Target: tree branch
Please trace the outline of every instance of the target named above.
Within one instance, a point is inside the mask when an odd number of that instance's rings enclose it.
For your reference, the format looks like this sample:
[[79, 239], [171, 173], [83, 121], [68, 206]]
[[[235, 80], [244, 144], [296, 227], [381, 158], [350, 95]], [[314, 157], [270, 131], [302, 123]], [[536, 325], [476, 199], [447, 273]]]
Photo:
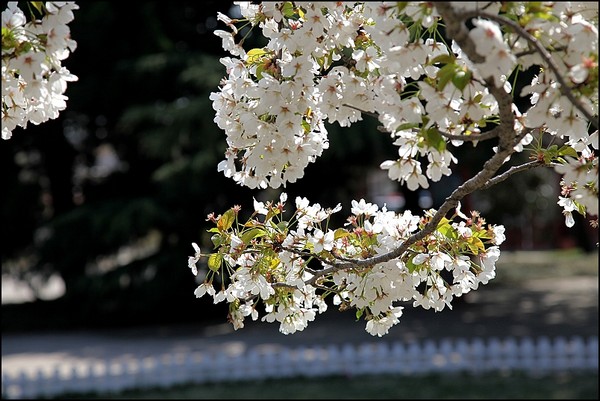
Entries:
[[[519, 58], [524, 56], [534, 54], [538, 52], [537, 49], [528, 49], [530, 50], [525, 50], [521, 52], [517, 53], [515, 53], [515, 57]], [[559, 46], [561, 47], [554, 48], [553, 51], [556, 52], [564, 51], [566, 50], [566, 46]]]
[[[495, 128], [491, 130], [478, 135], [472, 135], [452, 134], [442, 131], [438, 129], [439, 134], [449, 140], [458, 140], [466, 142], [478, 142], [496, 138], [498, 134]], [[377, 126], [378, 131], [385, 133], [390, 133], [386, 128], [382, 126]]]
[[527, 170], [545, 165], [545, 163], [540, 161], [534, 160], [536, 161], [530, 161], [526, 163], [516, 166], [511, 167], [510, 169], [503, 173], [488, 180], [480, 189], [483, 190], [487, 189], [505, 180], [511, 176], [519, 172], [525, 171]]
[[461, 135], [451, 134], [438, 130], [439, 134], [450, 140], [459, 140], [467, 142], [477, 142], [492, 139], [497, 137], [497, 132], [495, 128], [491, 130], [483, 133], [479, 135]]
[[[515, 117], [512, 111], [512, 97], [502, 88], [496, 87], [492, 76], [484, 80], [498, 103], [500, 124], [493, 129], [499, 140], [497, 152], [488, 160], [484, 164], [482, 170], [454, 190], [422, 229], [409, 237], [395, 249], [387, 253], [368, 258], [350, 261], [334, 262], [330, 266], [318, 272], [306, 283], [311, 284], [317, 281], [319, 277], [341, 270], [354, 268], [371, 266], [398, 258], [407, 251], [410, 246], [433, 232], [449, 211], [457, 207], [459, 202], [466, 196], [488, 184], [494, 175], [515, 150], [515, 146], [519, 143], [525, 134], [515, 135], [514, 129]], [[486, 60], [476, 52], [474, 43], [468, 35], [464, 25], [448, 2], [440, 2], [435, 5], [446, 24], [446, 31], [450, 39], [454, 39], [472, 61], [478, 63]]]
[[[461, 13], [458, 17], [464, 20], [476, 17], [481, 17], [489, 19], [503, 25], [508, 26], [514, 30], [519, 35], [532, 45], [555, 75], [560, 85], [560, 90], [563, 95], [567, 97], [576, 108], [593, 124], [595, 128], [599, 128], [599, 121], [597, 116], [594, 116], [574, 94], [571, 87], [569, 86], [560, 72], [558, 66], [554, 61], [551, 54], [542, 46], [538, 40], [531, 35], [515, 22], [502, 16], [488, 13], [484, 11], [475, 10]], [[439, 11], [440, 6], [436, 4]]]
[[[451, 134], [438, 130], [441, 135], [446, 138], [450, 140], [459, 140], [467, 142], [476, 142], [488, 140], [497, 137], [497, 132], [493, 129], [479, 135], [461, 135]], [[355, 106], [347, 104], [342, 105], [351, 108], [371, 117], [378, 118], [379, 116], [377, 113], [369, 112], [363, 110]], [[377, 126], [378, 131], [385, 133], [390, 133], [386, 128], [382, 126]]]
[[[325, 268], [316, 272], [306, 284], [314, 284], [321, 277], [339, 270], [374, 266], [400, 257], [408, 250], [411, 245], [431, 234], [436, 229], [443, 218], [466, 196], [479, 189], [486, 189], [505, 180], [516, 173], [543, 165], [542, 161], [531, 161], [511, 168], [507, 171], [495, 177], [494, 176], [514, 152], [516, 147], [527, 133], [524, 131], [517, 135], [514, 130], [515, 118], [512, 109], [513, 100], [511, 95], [506, 92], [503, 87], [496, 87], [493, 77], [486, 77], [485, 82], [498, 104], [500, 124], [490, 131], [486, 133], [486, 137], [498, 137], [499, 142], [496, 153], [484, 163], [482, 170], [456, 188], [435, 213], [431, 217], [427, 224], [419, 231], [410, 236], [395, 249], [387, 253], [363, 259], [351, 260], [344, 259], [324, 264]], [[449, 38], [454, 40], [461, 48], [471, 61], [477, 64], [484, 62], [485, 58], [477, 53], [473, 42], [468, 33], [463, 21], [476, 16], [486, 17], [513, 27], [512, 22], [499, 17], [479, 11], [457, 14], [449, 2], [439, 2], [434, 4], [446, 24], [446, 32]], [[572, 92], [558, 73], [558, 69], [549, 55], [531, 36], [516, 25], [515, 29], [533, 44], [558, 77], [562, 93], [572, 101], [574, 105], [580, 109], [588, 119], [597, 125], [597, 119], [594, 120], [583, 106], [574, 96]], [[451, 135], [446, 133], [440, 133], [447, 138], [463, 140], [462, 136]], [[474, 140], [469, 135], [463, 139]]]
[[355, 106], [348, 104], [344, 103], [343, 106], [345, 106], [360, 112], [364, 114], [375, 118], [378, 119], [379, 115], [379, 114], [373, 112], [369, 112], [361, 109]]

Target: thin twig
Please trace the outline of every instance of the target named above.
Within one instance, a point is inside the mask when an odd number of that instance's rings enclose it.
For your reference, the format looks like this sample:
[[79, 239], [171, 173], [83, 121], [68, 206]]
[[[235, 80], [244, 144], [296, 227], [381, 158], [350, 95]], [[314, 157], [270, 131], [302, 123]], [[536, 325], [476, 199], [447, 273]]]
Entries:
[[538, 167], [547, 165], [544, 162], [535, 160], [520, 165], [511, 167], [510, 169], [503, 173], [499, 175], [494, 177], [486, 182], [480, 189], [483, 190], [487, 189], [505, 180], [511, 176], [517, 173]]
[[376, 113], [363, 110], [358, 107], [344, 103], [343, 106], [348, 107], [355, 110], [360, 112], [364, 114], [375, 118], [378, 119], [379, 115], [379, 114]]
[[[524, 56], [534, 54], [538, 52], [538, 50], [536, 49], [528, 49], [530, 50], [526, 50], [516, 53], [515, 52], [515, 57], [519, 58]], [[553, 49], [552, 52], [559, 52], [567, 50], [565, 46], [561, 46]]]
[[439, 134], [450, 140], [459, 140], [467, 142], [477, 142], [492, 139], [497, 137], [497, 132], [493, 129], [478, 135], [463, 135], [451, 134], [438, 130]]

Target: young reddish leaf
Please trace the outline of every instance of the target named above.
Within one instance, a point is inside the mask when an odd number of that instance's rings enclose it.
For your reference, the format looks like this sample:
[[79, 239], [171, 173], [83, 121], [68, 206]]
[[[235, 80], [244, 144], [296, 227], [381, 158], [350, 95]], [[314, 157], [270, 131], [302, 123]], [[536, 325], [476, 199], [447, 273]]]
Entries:
[[229, 209], [219, 218], [217, 222], [217, 226], [220, 231], [225, 231], [232, 227], [234, 220], [235, 222], [235, 212], [233, 209]]

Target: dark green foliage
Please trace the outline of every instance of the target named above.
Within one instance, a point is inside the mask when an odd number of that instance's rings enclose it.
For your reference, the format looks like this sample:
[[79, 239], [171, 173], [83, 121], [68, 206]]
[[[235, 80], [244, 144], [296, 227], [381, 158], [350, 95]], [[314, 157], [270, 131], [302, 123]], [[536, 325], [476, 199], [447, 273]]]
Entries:
[[[214, 123], [209, 94], [217, 89], [219, 80], [226, 72], [218, 60], [223, 54], [219, 39], [212, 34], [217, 11], [227, 12], [230, 4], [220, 2], [202, 3], [182, 2], [166, 7], [159, 2], [131, 3], [92, 2], [82, 4], [69, 28], [79, 47], [64, 64], [80, 79], [68, 88], [68, 108], [57, 120], [15, 131], [12, 139], [2, 144], [2, 159], [5, 182], [3, 209], [3, 273], [19, 258], [28, 260], [26, 269], [46, 273], [58, 272], [66, 283], [66, 293], [63, 299], [41, 302], [49, 322], [30, 323], [37, 326], [84, 326], [171, 321], [179, 319], [203, 319], [201, 313], [189, 313], [203, 304], [192, 295], [196, 284], [187, 266], [187, 256], [192, 253], [191, 241], [200, 242], [207, 212], [227, 208], [234, 198], [248, 198], [245, 191], [216, 172], [216, 164], [223, 158], [224, 136]], [[127, 258], [103, 272], [93, 271], [98, 261], [116, 254], [124, 247], [138, 242], [152, 233], [159, 233], [154, 249], [147, 255]], [[107, 175], [75, 175], [74, 170], [93, 172], [97, 147], [109, 145], [114, 150], [120, 161], [118, 169]], [[2, 306], [8, 313], [2, 328], [19, 325], [10, 312], [18, 307]], [[25, 274], [12, 267], [12, 273]]]

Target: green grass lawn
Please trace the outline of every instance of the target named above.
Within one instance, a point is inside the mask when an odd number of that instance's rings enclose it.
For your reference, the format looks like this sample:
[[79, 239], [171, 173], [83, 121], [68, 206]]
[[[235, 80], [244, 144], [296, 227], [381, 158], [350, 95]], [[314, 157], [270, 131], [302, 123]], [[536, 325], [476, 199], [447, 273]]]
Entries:
[[290, 379], [220, 383], [197, 385], [192, 384], [175, 386], [171, 388], [128, 391], [116, 394], [71, 394], [59, 398], [114, 399], [282, 399], [483, 399], [598, 399], [598, 376], [596, 371], [576, 374], [566, 374], [535, 377], [520, 373], [505, 374], [501, 373], [476, 375], [462, 374], [433, 374], [421, 376], [408, 376], [388, 375], [345, 377], [338, 376], [317, 378], [302, 377]]

